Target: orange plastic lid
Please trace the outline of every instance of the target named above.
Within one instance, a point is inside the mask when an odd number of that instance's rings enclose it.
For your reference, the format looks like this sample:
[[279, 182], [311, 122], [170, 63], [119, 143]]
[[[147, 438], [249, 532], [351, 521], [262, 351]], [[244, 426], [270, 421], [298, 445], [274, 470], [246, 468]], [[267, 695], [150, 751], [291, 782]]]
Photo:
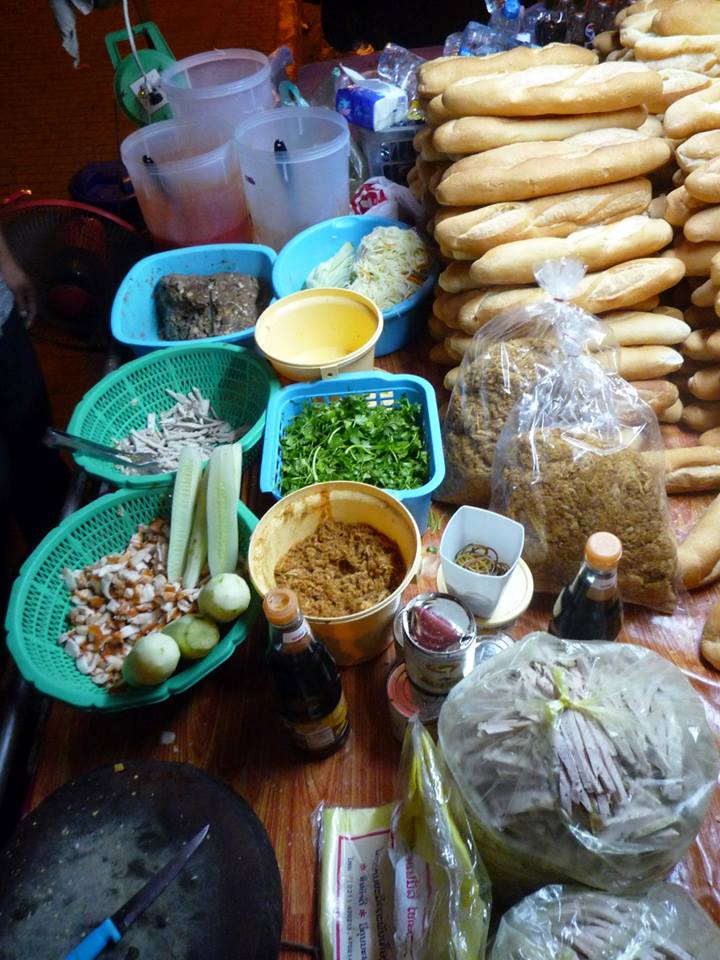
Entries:
[[590, 566], [597, 570], [608, 571], [617, 567], [622, 555], [622, 543], [616, 535], [608, 532], [598, 532], [591, 535], [586, 542], [585, 551], [585, 559]]
[[299, 604], [297, 596], [291, 589], [276, 587], [267, 592], [263, 602], [263, 610], [269, 622], [277, 626], [283, 626], [293, 621], [299, 613]]

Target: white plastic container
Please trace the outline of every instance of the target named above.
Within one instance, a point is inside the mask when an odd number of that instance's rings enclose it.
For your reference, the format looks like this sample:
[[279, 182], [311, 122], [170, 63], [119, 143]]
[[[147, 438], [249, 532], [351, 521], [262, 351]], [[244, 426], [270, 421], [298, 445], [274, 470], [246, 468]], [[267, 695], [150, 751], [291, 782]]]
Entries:
[[220, 119], [235, 126], [245, 117], [274, 107], [270, 64], [266, 55], [254, 50], [236, 48], [210, 51], [191, 56], [165, 67], [161, 75], [161, 86], [175, 119]]
[[[444, 531], [439, 548], [442, 571], [448, 591], [464, 600], [476, 616], [488, 617], [496, 607], [522, 553], [524, 542], [524, 527], [516, 521], [489, 510], [463, 505], [452, 515]], [[455, 563], [454, 559], [458, 551], [470, 543], [481, 544], [492, 548], [497, 552], [499, 560], [508, 565], [508, 570], [503, 576], [485, 575], [464, 568]]]
[[[235, 133], [244, 187], [257, 241], [279, 251], [288, 240], [307, 227], [328, 219], [347, 214], [349, 207], [349, 131], [346, 119], [328, 108], [285, 107], [259, 114], [242, 122]], [[287, 148], [279, 153], [274, 149], [278, 140]]]
[[158, 249], [207, 244], [249, 242], [251, 232], [232, 128], [221, 121], [204, 122], [169, 120], [145, 126], [127, 137], [121, 145], [121, 155], [130, 177], [147, 225]]

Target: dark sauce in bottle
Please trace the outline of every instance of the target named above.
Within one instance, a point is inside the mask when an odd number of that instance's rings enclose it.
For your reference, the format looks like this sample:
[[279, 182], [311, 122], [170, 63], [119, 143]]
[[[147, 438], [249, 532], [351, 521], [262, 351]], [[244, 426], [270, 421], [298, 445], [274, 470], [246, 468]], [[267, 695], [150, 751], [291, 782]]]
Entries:
[[622, 630], [623, 610], [622, 602], [617, 583], [617, 571], [622, 552], [621, 541], [612, 533], [600, 532], [592, 535], [586, 543], [584, 561], [573, 581], [562, 589], [555, 602], [551, 621], [547, 630], [553, 635], [572, 640], [615, 640]]

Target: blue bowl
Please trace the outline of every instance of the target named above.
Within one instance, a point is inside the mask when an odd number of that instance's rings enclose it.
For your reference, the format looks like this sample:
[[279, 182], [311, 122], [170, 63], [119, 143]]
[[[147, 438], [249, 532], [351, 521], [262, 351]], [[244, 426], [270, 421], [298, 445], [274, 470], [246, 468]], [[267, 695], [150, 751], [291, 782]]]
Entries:
[[[364, 236], [379, 226], [394, 226], [410, 230], [408, 225], [398, 221], [369, 215], [359, 216], [350, 215], [327, 220], [306, 229], [290, 240], [279, 253], [272, 272], [272, 280], [276, 296], [280, 298], [303, 289], [307, 276], [317, 265], [333, 256], [344, 243], [349, 242], [356, 247]], [[383, 311], [384, 329], [375, 348], [375, 357], [384, 356], [409, 344], [424, 327], [430, 307], [433, 287], [439, 271], [437, 266], [433, 266], [425, 282], [410, 298], [395, 306]]]
[[215, 244], [181, 248], [151, 255], [137, 262], [123, 279], [114, 299], [111, 314], [111, 330], [116, 340], [128, 346], [139, 356], [164, 347], [219, 343], [241, 343], [250, 341], [246, 346], [253, 347], [254, 326], [243, 330], [225, 335], [191, 340], [165, 340], [160, 336], [153, 292], [159, 278], [172, 273], [207, 275], [224, 272], [237, 272], [255, 276], [264, 281], [268, 287], [272, 288], [272, 271], [276, 256], [273, 250], [265, 246], [252, 244]]

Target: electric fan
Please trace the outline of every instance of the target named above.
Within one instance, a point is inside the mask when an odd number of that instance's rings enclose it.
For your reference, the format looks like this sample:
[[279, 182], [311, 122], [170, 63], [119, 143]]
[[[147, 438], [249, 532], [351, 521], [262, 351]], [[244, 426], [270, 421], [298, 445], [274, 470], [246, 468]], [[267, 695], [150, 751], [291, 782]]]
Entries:
[[123, 220], [90, 205], [60, 200], [31, 200], [15, 203], [0, 211], [0, 223], [11, 251], [37, 289], [41, 316], [62, 327], [75, 337], [89, 344], [104, 346], [109, 342], [109, 316], [114, 296], [120, 283], [132, 265], [151, 251], [149, 242], [138, 231]]

